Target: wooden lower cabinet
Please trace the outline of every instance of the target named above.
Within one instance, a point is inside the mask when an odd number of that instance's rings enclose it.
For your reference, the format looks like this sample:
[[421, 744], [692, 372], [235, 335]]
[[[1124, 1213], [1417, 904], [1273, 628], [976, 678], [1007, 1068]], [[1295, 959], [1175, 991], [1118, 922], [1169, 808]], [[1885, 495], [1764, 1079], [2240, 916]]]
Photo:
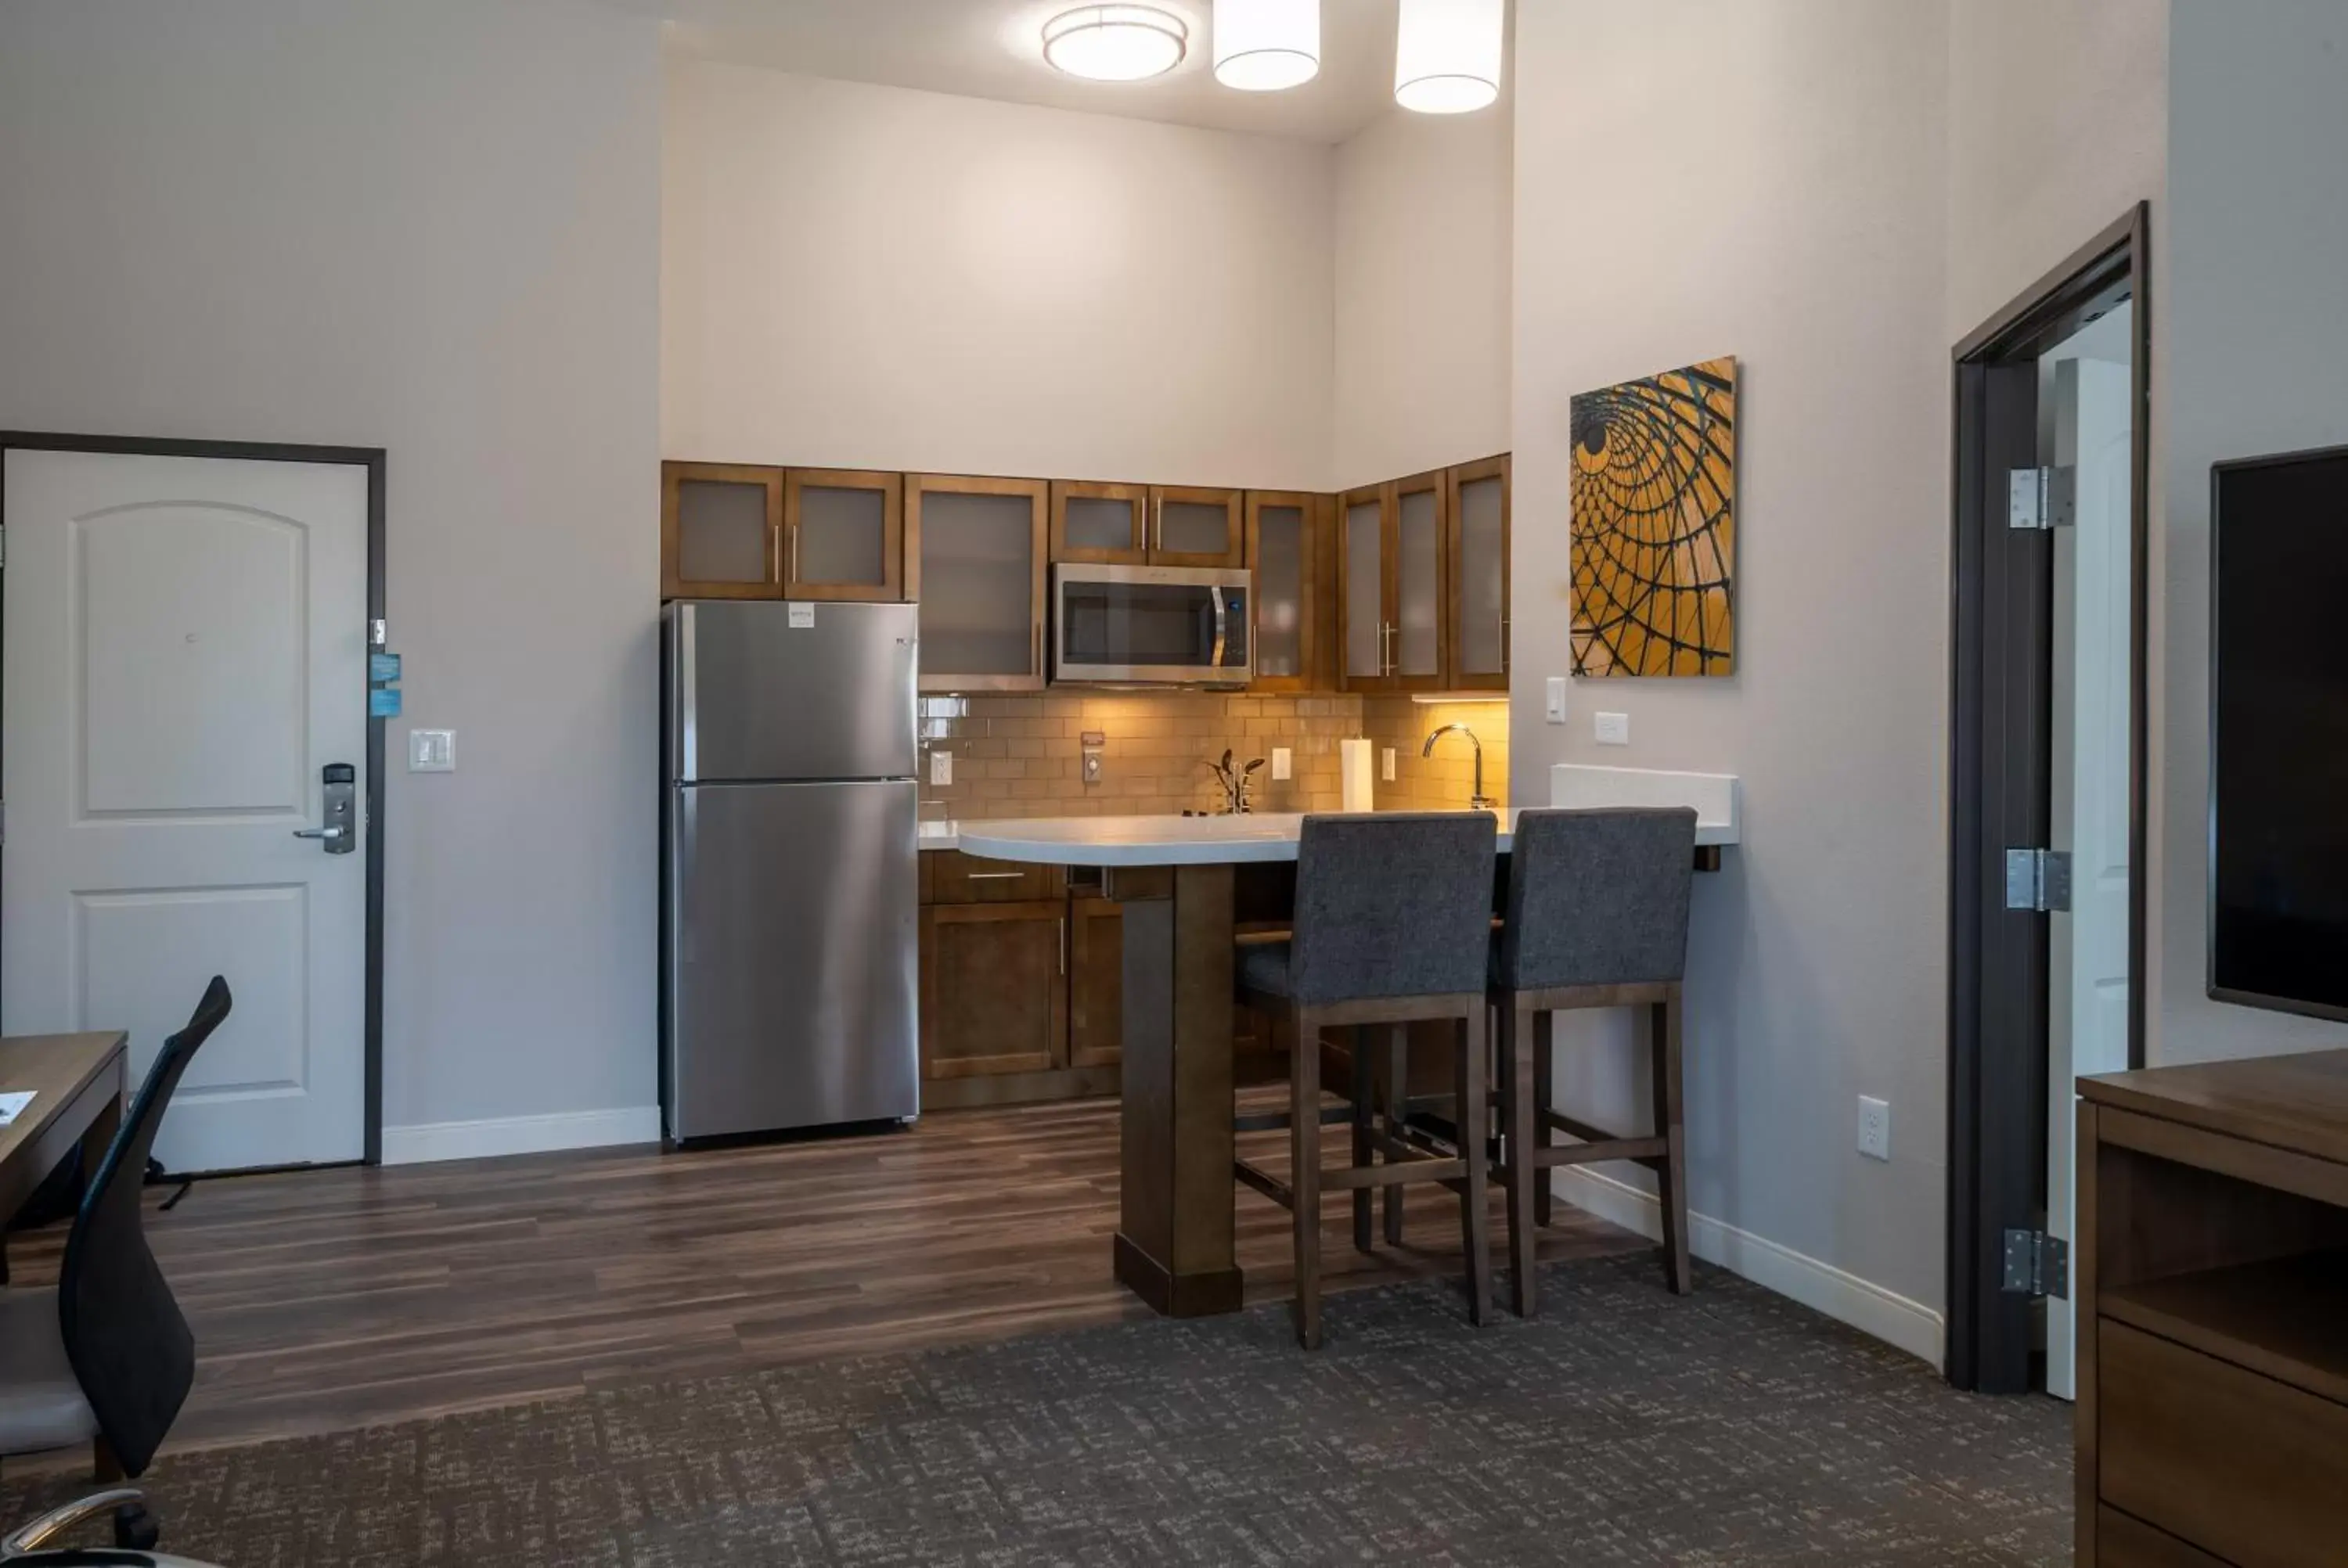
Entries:
[[932, 905], [921, 911], [921, 1070], [924, 1080], [1041, 1071], [1066, 1065], [1067, 1047], [1066, 902], [1052, 901]]
[[1072, 897], [1069, 902], [1069, 1065], [1078, 1067], [1117, 1066], [1121, 1061], [1122, 982], [1123, 956], [1121, 907], [1115, 901], [1097, 897]]

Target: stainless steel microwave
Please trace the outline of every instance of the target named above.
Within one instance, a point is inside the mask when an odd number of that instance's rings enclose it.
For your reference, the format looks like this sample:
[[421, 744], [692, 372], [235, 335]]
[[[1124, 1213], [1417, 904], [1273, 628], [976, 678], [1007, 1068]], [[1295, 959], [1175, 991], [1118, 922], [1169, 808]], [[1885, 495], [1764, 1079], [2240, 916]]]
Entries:
[[1239, 686], [1252, 678], [1252, 576], [1247, 569], [1061, 564], [1053, 568], [1054, 679], [1062, 682]]

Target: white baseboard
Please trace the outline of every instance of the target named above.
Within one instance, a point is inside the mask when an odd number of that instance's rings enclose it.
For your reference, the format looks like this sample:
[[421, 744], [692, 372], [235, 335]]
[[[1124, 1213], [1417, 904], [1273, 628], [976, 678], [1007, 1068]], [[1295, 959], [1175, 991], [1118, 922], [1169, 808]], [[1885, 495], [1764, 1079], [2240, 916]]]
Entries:
[[382, 1160], [386, 1165], [413, 1163], [659, 1142], [662, 1132], [659, 1109], [652, 1106], [385, 1127], [382, 1131]]
[[[1694, 1255], [1941, 1368], [1944, 1365], [1945, 1323], [1941, 1313], [1772, 1241], [1693, 1212], [1690, 1216], [1690, 1248]], [[1653, 1239], [1661, 1237], [1661, 1205], [1656, 1196], [1622, 1181], [1581, 1166], [1558, 1169], [1554, 1190], [1560, 1198], [1601, 1218]]]

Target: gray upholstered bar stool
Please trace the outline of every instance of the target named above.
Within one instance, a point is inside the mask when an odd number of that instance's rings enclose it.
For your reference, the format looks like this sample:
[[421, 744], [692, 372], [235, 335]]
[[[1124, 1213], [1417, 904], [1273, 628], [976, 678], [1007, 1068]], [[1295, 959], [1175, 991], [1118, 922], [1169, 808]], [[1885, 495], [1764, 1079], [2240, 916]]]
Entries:
[[[1522, 811], [1514, 830], [1502, 928], [1491, 943], [1491, 1001], [1498, 1015], [1498, 1092], [1504, 1141], [1493, 1175], [1506, 1189], [1515, 1310], [1524, 1317], [1535, 1314], [1535, 1228], [1549, 1224], [1552, 1201], [1546, 1172], [1558, 1166], [1615, 1160], [1636, 1161], [1657, 1173], [1667, 1284], [1677, 1294], [1690, 1291], [1682, 1084], [1683, 985], [1697, 815], [1688, 808]], [[1566, 1116], [1553, 1107], [1553, 1010], [1643, 1005], [1649, 1012], [1654, 1131], [1646, 1136], [1618, 1136]], [[1580, 1142], [1554, 1146], [1558, 1131]]]
[[[1267, 1122], [1289, 1131], [1291, 1170], [1287, 1180], [1235, 1159], [1235, 1178], [1290, 1209], [1293, 1218], [1297, 1336], [1307, 1349], [1320, 1343], [1319, 1281], [1320, 1201], [1324, 1189], [1355, 1193], [1355, 1245], [1369, 1245], [1369, 1188], [1445, 1181], [1459, 1190], [1471, 1322], [1486, 1322], [1490, 1301], [1485, 1140], [1464, 1137], [1456, 1156], [1396, 1143], [1377, 1163], [1359, 1115], [1370, 1080], [1365, 1027], [1444, 1019], [1458, 1020], [1457, 1091], [1465, 1126], [1482, 1127], [1485, 1119], [1486, 989], [1497, 824], [1489, 813], [1306, 815], [1301, 829], [1291, 940], [1241, 948], [1237, 960], [1238, 999], [1269, 1020], [1285, 1012], [1294, 1023], [1288, 1111]], [[1324, 1172], [1321, 1164], [1320, 1036], [1330, 1026], [1353, 1029], [1355, 1132], [1352, 1162]]]

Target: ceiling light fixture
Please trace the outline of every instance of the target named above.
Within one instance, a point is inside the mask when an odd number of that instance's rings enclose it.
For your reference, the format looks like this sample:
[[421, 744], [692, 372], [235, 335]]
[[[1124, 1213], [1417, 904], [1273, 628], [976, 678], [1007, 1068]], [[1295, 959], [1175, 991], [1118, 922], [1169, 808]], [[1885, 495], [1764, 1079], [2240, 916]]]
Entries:
[[1160, 75], [1180, 63], [1187, 54], [1188, 30], [1180, 17], [1153, 6], [1136, 5], [1090, 5], [1066, 11], [1048, 21], [1042, 29], [1044, 57], [1055, 67], [1072, 76], [1100, 81], [1135, 81]]
[[1489, 105], [1498, 97], [1504, 48], [1504, 0], [1402, 0], [1397, 35], [1395, 96], [1399, 106], [1421, 113], [1447, 114], [1469, 112]]
[[1317, 75], [1320, 64], [1320, 0], [1213, 0], [1213, 68], [1217, 80], [1226, 87], [1247, 91], [1280, 90], [1301, 85]]

